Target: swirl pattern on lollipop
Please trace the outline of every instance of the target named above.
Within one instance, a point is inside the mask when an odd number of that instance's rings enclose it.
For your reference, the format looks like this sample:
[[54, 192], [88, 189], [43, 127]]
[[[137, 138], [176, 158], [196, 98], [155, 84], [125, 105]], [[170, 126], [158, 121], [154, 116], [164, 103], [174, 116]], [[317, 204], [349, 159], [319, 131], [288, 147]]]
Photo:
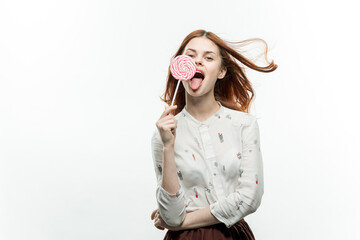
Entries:
[[171, 64], [170, 71], [174, 78], [179, 80], [186, 81], [192, 79], [195, 74], [196, 70], [196, 65], [193, 59], [190, 57], [186, 55], [180, 55], [173, 59], [173, 60]]

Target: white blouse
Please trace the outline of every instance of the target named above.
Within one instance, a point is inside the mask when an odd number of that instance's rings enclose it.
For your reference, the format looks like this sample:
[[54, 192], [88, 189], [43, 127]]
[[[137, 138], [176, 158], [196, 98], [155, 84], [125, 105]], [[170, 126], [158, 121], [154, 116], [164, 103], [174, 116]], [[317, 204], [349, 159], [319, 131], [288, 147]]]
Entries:
[[162, 177], [163, 144], [158, 129], [155, 128], [151, 141], [152, 155], [157, 181], [156, 197], [160, 216], [169, 226], [177, 226], [182, 223], [186, 213], [209, 206], [212, 214], [229, 228], [244, 217], [254, 212], [260, 205], [264, 190], [262, 155], [260, 149], [260, 137], [259, 128], [256, 117], [250, 114], [228, 108], [217, 101], [220, 106], [219, 111], [202, 123], [189, 114], [185, 108], [174, 117], [177, 121], [177, 125], [174, 152], [177, 173], [181, 189], [175, 194], [170, 194], [161, 187]]

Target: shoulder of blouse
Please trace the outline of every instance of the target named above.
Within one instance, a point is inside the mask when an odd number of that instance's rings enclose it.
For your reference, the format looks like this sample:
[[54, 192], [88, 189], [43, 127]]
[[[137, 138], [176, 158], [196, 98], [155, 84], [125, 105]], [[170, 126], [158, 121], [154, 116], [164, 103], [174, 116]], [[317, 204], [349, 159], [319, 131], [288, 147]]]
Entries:
[[174, 117], [177, 121], [182, 115], [183, 117], [183, 114], [182, 109], [181, 111], [177, 113]]
[[228, 113], [229, 114], [233, 117], [231, 117], [233, 120], [233, 124], [238, 125], [243, 125], [248, 126], [254, 124], [257, 120], [256, 116], [250, 113], [243, 112], [238, 110], [231, 109], [226, 107], [224, 107], [224, 114], [226, 117]]

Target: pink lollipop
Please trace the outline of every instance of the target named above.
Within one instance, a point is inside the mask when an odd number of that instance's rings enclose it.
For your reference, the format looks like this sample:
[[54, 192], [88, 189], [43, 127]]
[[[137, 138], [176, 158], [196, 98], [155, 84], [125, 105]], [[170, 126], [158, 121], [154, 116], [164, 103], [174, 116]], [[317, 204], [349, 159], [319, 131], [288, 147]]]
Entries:
[[192, 79], [195, 74], [196, 70], [196, 65], [193, 59], [190, 57], [186, 55], [180, 55], [175, 58], [172, 61], [170, 69], [171, 73], [172, 74], [174, 78], [179, 80], [174, 95], [171, 106], [172, 106], [179, 86], [180, 81], [188, 81]]

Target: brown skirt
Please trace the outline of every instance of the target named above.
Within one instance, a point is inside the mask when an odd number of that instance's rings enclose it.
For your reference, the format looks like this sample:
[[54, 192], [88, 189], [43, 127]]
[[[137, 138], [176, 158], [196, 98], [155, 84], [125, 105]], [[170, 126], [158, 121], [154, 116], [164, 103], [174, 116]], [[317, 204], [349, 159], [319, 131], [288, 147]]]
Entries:
[[225, 224], [221, 223], [214, 225], [194, 229], [175, 231], [168, 230], [163, 240], [179, 240], [177, 239], [186, 240], [198, 239], [211, 240], [228, 240], [232, 239], [245, 240], [255, 240], [254, 234], [245, 220], [241, 218], [241, 220], [228, 229]]

